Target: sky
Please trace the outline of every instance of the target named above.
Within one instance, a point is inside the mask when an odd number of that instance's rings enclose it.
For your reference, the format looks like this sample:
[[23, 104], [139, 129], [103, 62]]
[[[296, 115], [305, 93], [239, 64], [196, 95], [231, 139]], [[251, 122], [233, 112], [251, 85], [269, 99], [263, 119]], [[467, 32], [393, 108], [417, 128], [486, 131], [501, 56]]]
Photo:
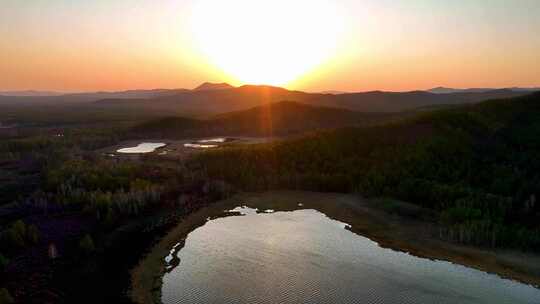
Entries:
[[468, 87], [540, 87], [540, 1], [536, 0], [333, 0], [92, 0], [0, 0], [0, 90], [27, 90], [86, 91], [167, 88], [192, 88], [205, 81], [230, 83], [234, 85], [267, 83], [305, 91], [364, 91], [375, 90], [404, 91], [442, 86], [463, 88]]

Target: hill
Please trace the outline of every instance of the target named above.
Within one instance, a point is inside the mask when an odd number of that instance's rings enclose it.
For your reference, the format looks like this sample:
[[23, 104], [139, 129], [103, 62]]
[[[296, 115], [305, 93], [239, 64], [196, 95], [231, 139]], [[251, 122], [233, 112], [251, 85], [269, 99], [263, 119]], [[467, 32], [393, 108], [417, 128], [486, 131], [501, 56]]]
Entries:
[[299, 91], [292, 91], [277, 87], [245, 85], [241, 87], [223, 90], [209, 90], [181, 92], [175, 95], [145, 100], [107, 100], [99, 101], [98, 104], [104, 107], [108, 106], [123, 107], [129, 106], [151, 110], [166, 110], [176, 114], [189, 113], [199, 113], [205, 115], [212, 115], [235, 111], [244, 110], [261, 105], [284, 101], [294, 101], [316, 106], [322, 106], [346, 109], [361, 112], [370, 112], [374, 113], [381, 112], [393, 113], [412, 110], [417, 108], [434, 105], [452, 105], [474, 103], [493, 98], [505, 98], [527, 94], [523, 92], [516, 92], [509, 90], [499, 90], [486, 92], [472, 93], [437, 94], [422, 91], [404, 92], [385, 92], [379, 91], [359, 93], [329, 94], [308, 93]]
[[234, 87], [226, 83], [213, 83], [205, 82], [194, 89], [194, 91], [201, 91], [214, 90], [218, 90], [233, 89]]
[[401, 92], [387, 92], [379, 91], [356, 93], [330, 94], [312, 93], [287, 90], [279, 87], [247, 85], [236, 88], [224, 83], [220, 84], [205, 83], [194, 90], [178, 89], [135, 90], [116, 92], [99, 92], [68, 94], [57, 96], [0, 96], [0, 107], [24, 107], [33, 106], [40, 107], [69, 106], [80, 107], [80, 111], [99, 111], [110, 112], [137, 111], [162, 115], [197, 116], [210, 116], [235, 111], [245, 110], [262, 105], [285, 101], [293, 101], [311, 105], [346, 109], [359, 112], [369, 112], [376, 113], [380, 112], [393, 113], [412, 110], [428, 106], [455, 105], [474, 103], [493, 98], [505, 98], [528, 94], [524, 91], [507, 89], [503, 90], [492, 90], [484, 92], [461, 92], [442, 94], [436, 94], [423, 91]]
[[359, 93], [351, 93], [336, 95], [332, 95], [312, 96], [307, 102], [311, 104], [339, 107], [362, 112], [395, 112], [406, 111], [428, 106], [441, 105], [451, 105], [475, 103], [489, 99], [496, 98], [507, 98], [522, 95], [525, 93], [506, 90], [497, 90], [486, 92], [454, 93], [450, 94], [435, 94], [422, 91], [400, 92], [386, 92], [378, 91]]
[[[443, 87], [438, 87], [427, 90], [427, 92], [438, 94], [464, 93], [484, 93], [492, 91], [500, 90], [501, 89], [485, 88], [477, 88], [459, 89]], [[540, 91], [540, 88], [527, 88], [513, 87], [511, 88], [505, 88], [505, 90], [508, 90], [516, 92], [525, 92], [532, 93], [530, 92]]]
[[294, 91], [290, 91], [281, 88], [266, 86], [255, 86], [247, 85], [238, 88], [221, 90], [198, 90], [182, 92], [173, 96], [144, 100], [102, 100], [95, 103], [104, 108], [108, 107], [125, 108], [129, 107], [134, 108], [141, 108], [156, 111], [168, 110], [171, 114], [182, 115], [185, 113], [199, 113], [199, 115], [213, 115], [235, 111], [243, 110], [262, 105], [287, 100], [302, 101], [310, 94]]
[[358, 192], [366, 196], [389, 197], [411, 202], [433, 210], [438, 215], [433, 221], [440, 223], [440, 230], [431, 232], [443, 238], [458, 242], [493, 247], [510, 247], [540, 251], [540, 205], [535, 202], [540, 193], [540, 92], [526, 96], [506, 99], [492, 100], [460, 108], [431, 112], [394, 124], [364, 128], [348, 128], [322, 132], [299, 139], [258, 146], [233, 148], [199, 155], [196, 162], [205, 166], [211, 177], [225, 180], [244, 190], [258, 190], [288, 187], [321, 191]]
[[229, 133], [237, 133], [253, 135], [283, 135], [294, 134], [321, 129], [328, 129], [346, 126], [363, 125], [376, 122], [389, 117], [389, 115], [381, 114], [366, 114], [343, 109], [324, 107], [319, 107], [288, 101], [284, 101], [256, 107], [246, 110], [219, 115], [210, 121], [214, 130]]
[[23, 90], [21, 91], [0, 91], [0, 95], [3, 96], [19, 96], [23, 97], [42, 96], [56, 96], [63, 95], [64, 93], [52, 91], [45, 91], [27, 90]]
[[197, 120], [178, 117], [169, 117], [144, 123], [135, 127], [134, 132], [144, 137], [152, 136], [173, 138], [193, 136], [217, 136], [221, 135], [232, 136], [283, 136], [323, 129], [329, 129], [347, 126], [358, 126], [372, 124], [397, 118], [397, 115], [381, 114], [366, 114], [343, 109], [324, 107], [317, 107], [290, 101], [284, 101], [264, 105], [245, 110], [221, 114], [206, 120]]
[[34, 91], [14, 92], [5, 92], [4, 94], [0, 94], [0, 105], [8, 105], [12, 106], [21, 105], [25, 106], [32, 105], [45, 105], [50, 106], [65, 105], [86, 104], [105, 99], [123, 100], [136, 99], [150, 99], [176, 95], [182, 92], [189, 91], [185, 89], [154, 89], [150, 90], [133, 90], [113, 92], [96, 92], [74, 93], [66, 94], [51, 92], [42, 92], [30, 93]]

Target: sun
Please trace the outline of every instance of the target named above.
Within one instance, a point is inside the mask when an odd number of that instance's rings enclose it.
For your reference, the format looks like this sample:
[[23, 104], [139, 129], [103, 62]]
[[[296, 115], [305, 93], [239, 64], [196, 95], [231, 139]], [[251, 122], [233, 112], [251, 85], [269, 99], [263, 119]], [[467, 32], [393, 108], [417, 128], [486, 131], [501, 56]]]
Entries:
[[336, 5], [330, 1], [317, 0], [200, 0], [195, 4], [192, 16], [192, 26], [194, 38], [198, 48], [214, 65], [243, 83], [278, 85], [284, 85], [299, 78], [327, 60], [335, 54], [344, 25], [344, 21]]

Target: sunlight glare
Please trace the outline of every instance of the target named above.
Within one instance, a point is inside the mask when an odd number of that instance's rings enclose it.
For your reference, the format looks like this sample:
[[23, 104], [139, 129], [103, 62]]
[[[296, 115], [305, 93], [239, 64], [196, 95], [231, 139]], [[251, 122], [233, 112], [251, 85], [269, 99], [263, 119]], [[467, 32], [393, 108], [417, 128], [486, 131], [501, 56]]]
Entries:
[[330, 1], [322, 0], [239, 0], [222, 1], [218, 0], [200, 0], [195, 5], [192, 17], [193, 35], [200, 51], [216, 66], [244, 83], [278, 85], [284, 85], [296, 79], [312, 70], [335, 54], [344, 26], [344, 21], [336, 5]]

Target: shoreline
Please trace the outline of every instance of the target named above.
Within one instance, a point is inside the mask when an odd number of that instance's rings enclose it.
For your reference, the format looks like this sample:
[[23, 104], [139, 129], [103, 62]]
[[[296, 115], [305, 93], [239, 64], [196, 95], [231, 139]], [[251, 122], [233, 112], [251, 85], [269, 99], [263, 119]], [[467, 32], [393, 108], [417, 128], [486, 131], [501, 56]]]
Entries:
[[[270, 209], [277, 211], [291, 211], [301, 209], [316, 209], [329, 217], [351, 225], [351, 231], [378, 243], [380, 247], [408, 253], [418, 257], [434, 260], [442, 260], [494, 274], [506, 279], [510, 279], [538, 287], [540, 286], [540, 255], [507, 250], [490, 250], [446, 242], [438, 239], [431, 234], [435, 224], [424, 220], [389, 213], [375, 206], [377, 200], [369, 200], [347, 194], [294, 191], [271, 191], [260, 193], [240, 193], [226, 200], [219, 201], [188, 216], [162, 238], [131, 272], [131, 285], [130, 296], [135, 303], [161, 303], [161, 280], [165, 270], [164, 258], [169, 254], [172, 246], [185, 239], [190, 232], [205, 224], [208, 219], [223, 216], [225, 211], [243, 205], [261, 210]], [[415, 212], [421, 213], [425, 210], [416, 208]], [[405, 209], [409, 204], [403, 203]]]

